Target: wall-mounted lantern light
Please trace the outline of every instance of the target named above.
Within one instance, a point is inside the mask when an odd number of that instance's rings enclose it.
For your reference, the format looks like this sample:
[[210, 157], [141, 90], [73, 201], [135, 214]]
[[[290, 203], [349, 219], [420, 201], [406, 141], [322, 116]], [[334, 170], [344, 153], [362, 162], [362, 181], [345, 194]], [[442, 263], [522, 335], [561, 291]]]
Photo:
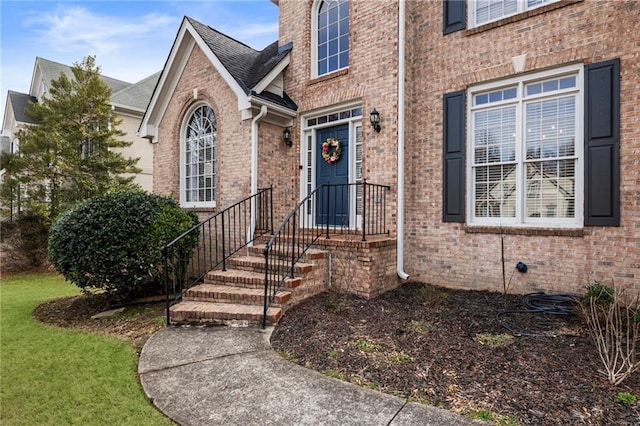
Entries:
[[286, 127], [283, 131], [283, 140], [285, 144], [289, 147], [291, 147], [293, 143], [292, 139], [291, 138], [291, 131], [287, 128]]
[[375, 131], [379, 133], [381, 129], [380, 122], [380, 115], [378, 111], [374, 108], [370, 114], [370, 121]]

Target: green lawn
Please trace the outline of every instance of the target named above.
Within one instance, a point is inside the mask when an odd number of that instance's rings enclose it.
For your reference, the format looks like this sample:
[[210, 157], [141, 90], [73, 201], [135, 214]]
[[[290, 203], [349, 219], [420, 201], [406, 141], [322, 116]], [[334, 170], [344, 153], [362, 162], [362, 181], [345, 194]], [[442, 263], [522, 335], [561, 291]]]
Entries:
[[128, 343], [112, 338], [76, 331], [45, 326], [34, 320], [31, 314], [37, 305], [49, 299], [78, 294], [77, 288], [53, 274], [26, 274], [0, 280], [0, 425], [168, 425], [173, 423], [149, 403], [137, 379], [135, 350]]

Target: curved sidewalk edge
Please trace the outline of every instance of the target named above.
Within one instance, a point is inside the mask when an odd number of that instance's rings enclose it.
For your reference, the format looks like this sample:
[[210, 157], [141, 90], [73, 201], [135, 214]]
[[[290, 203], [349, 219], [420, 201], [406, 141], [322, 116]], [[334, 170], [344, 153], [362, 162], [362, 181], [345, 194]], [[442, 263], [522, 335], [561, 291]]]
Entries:
[[269, 342], [272, 329], [222, 327], [180, 328], [171, 327], [160, 330], [147, 341], [141, 353], [138, 370], [143, 389], [156, 407], [181, 425], [353, 425], [422, 425], [426, 426], [473, 425], [478, 423], [444, 410], [416, 403], [408, 403], [403, 399], [334, 379], [284, 360], [273, 351]]

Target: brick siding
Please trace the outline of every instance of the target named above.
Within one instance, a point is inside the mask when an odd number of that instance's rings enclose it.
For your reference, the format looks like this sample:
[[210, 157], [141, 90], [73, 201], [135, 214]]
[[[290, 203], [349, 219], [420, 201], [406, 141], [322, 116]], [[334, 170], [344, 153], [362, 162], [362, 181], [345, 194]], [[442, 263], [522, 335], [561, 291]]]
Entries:
[[512, 57], [527, 53], [525, 73], [575, 63], [592, 63], [615, 58], [621, 59], [621, 124], [620, 147], [621, 169], [621, 227], [586, 227], [580, 232], [528, 232], [510, 232], [504, 235], [506, 279], [510, 278], [517, 262], [522, 261], [529, 265], [529, 273], [522, 275], [515, 271], [510, 291], [521, 293], [542, 290], [552, 292], [584, 292], [583, 285], [596, 279], [626, 287], [640, 294], [640, 205], [638, 198], [640, 187], [640, 79], [640, 3], [633, 1], [594, 1], [574, 2], [520, 19], [508, 19], [479, 30], [461, 31], [442, 35], [442, 2], [410, 1], [407, 7], [411, 22], [408, 26], [407, 63], [411, 91], [408, 96], [406, 178], [406, 225], [405, 268], [412, 278], [453, 287], [502, 290], [501, 240], [500, 229], [473, 232], [460, 224], [442, 223], [442, 97], [444, 93], [465, 89], [470, 85], [514, 76]]

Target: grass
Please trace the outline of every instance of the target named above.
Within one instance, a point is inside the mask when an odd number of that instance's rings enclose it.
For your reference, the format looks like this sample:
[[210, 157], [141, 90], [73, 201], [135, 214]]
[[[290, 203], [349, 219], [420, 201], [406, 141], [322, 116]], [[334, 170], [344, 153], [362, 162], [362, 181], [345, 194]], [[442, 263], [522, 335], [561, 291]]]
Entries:
[[137, 379], [137, 362], [134, 348], [127, 343], [117, 339], [78, 331], [45, 326], [32, 318], [32, 312], [36, 306], [47, 300], [79, 294], [75, 287], [54, 274], [24, 274], [0, 280], [0, 324], [2, 335], [0, 342], [0, 407], [0, 423], [4, 425], [48, 425], [71, 424], [94, 425], [112, 424], [121, 425], [169, 425], [173, 423], [149, 403]]
[[353, 345], [363, 352], [370, 353], [376, 352], [382, 349], [381, 346], [375, 343], [360, 338], [352, 342]]
[[511, 344], [515, 340], [513, 336], [508, 334], [500, 334], [482, 333], [478, 333], [474, 338], [475, 341], [483, 345], [486, 345], [490, 347], [498, 347], [505, 346]]
[[429, 332], [432, 328], [431, 324], [425, 321], [418, 321], [412, 320], [409, 324], [409, 328], [415, 332], [422, 334]]

